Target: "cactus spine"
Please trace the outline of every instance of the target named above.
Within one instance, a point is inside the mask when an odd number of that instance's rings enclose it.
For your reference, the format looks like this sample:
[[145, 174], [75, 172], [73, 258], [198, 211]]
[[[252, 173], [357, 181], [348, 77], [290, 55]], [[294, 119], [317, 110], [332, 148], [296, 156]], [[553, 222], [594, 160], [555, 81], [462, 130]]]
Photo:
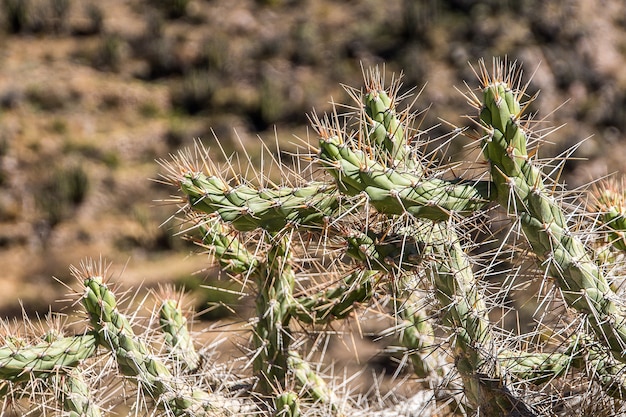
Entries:
[[0, 348], [0, 379], [7, 381], [14, 381], [42, 375], [68, 367], [74, 367], [94, 354], [97, 344], [95, 335], [90, 333], [82, 336], [69, 337], [61, 338], [50, 342], [44, 341], [32, 346], [13, 345], [6, 345]]
[[92, 397], [91, 388], [82, 376], [78, 369], [74, 368], [70, 372], [53, 374], [50, 380], [50, 385], [60, 388], [60, 400], [63, 405], [63, 409], [68, 413], [70, 417], [99, 417], [103, 414]]
[[180, 308], [178, 301], [173, 299], [166, 299], [162, 301], [159, 311], [159, 321], [164, 337], [167, 346], [170, 351], [170, 355], [176, 359], [184, 368], [193, 371], [197, 369], [200, 363], [201, 358], [196, 351], [187, 326], [187, 321]]
[[283, 381], [285, 381], [288, 370], [289, 347], [291, 336], [289, 326], [290, 316], [289, 307], [292, 301], [295, 278], [291, 265], [289, 241], [286, 237], [268, 236], [271, 246], [267, 258], [267, 262], [259, 266], [259, 272], [256, 278], [259, 293], [256, 300], [256, 309], [258, 321], [253, 334], [253, 343], [256, 350], [254, 365], [255, 372], [259, 377], [259, 382], [262, 392], [269, 394], [276, 389], [280, 389]]
[[492, 78], [482, 64], [483, 101], [480, 107], [480, 119], [486, 131], [483, 140], [483, 153], [491, 164], [491, 176], [497, 191], [499, 203], [507, 209], [508, 214], [519, 221], [522, 229], [540, 263], [550, 276], [555, 278], [568, 305], [585, 314], [598, 339], [604, 342], [618, 360], [626, 363], [626, 318], [615, 302], [617, 298], [605, 277], [581, 240], [571, 232], [562, 209], [546, 190], [541, 172], [534, 164], [526, 149], [527, 135], [521, 123], [522, 107], [519, 97], [521, 93], [511, 88], [511, 75], [515, 72], [501, 64], [496, 66]]
[[[568, 213], [544, 184], [543, 174], [528, 145], [529, 134], [523, 121], [524, 106], [515, 68], [497, 61], [490, 75], [481, 63], [481, 95], [467, 94], [478, 113], [477, 120], [484, 132], [478, 139], [489, 166], [490, 180], [457, 177], [444, 167], [434, 168], [420, 157], [420, 134], [414, 127], [411, 109], [400, 110], [399, 79], [386, 88], [377, 69], [367, 73], [365, 91], [348, 89], [356, 104], [349, 115], [312, 116], [313, 126], [318, 136], [307, 158], [320, 166], [322, 171], [277, 185], [263, 177], [259, 183], [238, 177], [227, 180], [209, 160], [208, 150], [197, 146], [202, 163], [193, 163], [191, 152], [181, 152], [165, 163], [165, 181], [181, 191], [181, 212], [191, 224], [196, 243], [209, 250], [223, 271], [243, 286], [241, 293], [254, 294], [255, 315], [248, 322], [251, 349], [246, 361], [251, 367], [233, 371], [226, 379], [238, 380], [237, 371], [250, 376], [250, 384], [231, 384], [206, 375], [210, 360], [196, 349], [179, 301], [171, 297], [159, 299], [156, 316], [161, 340], [137, 332], [131, 319], [119, 309], [102, 264], [88, 263], [72, 270], [84, 288], [81, 301], [90, 321], [82, 335], [25, 340], [7, 335], [0, 349], [0, 393], [15, 399], [52, 387], [55, 407], [70, 416], [100, 416], [106, 409], [90, 389], [93, 378], [80, 372], [88, 367], [107, 369], [98, 357], [113, 359], [118, 377], [134, 381], [137, 414], [148, 410], [173, 416], [276, 415], [384, 416], [445, 414], [445, 406], [435, 412], [431, 405], [436, 402], [467, 415], [494, 416], [557, 415], [560, 405], [571, 406], [570, 399], [549, 397], [554, 390], [569, 389], [577, 401], [585, 396], [574, 392], [576, 382], [598, 391], [602, 409], [617, 415], [626, 409], [626, 321], [615, 284], [606, 272], [608, 266], [621, 273], [614, 261], [624, 249], [624, 193], [605, 185], [595, 192], [592, 232], [606, 237], [598, 254], [584, 244], [568, 224]], [[303, 351], [311, 331], [325, 336], [348, 321], [359, 321], [363, 312], [385, 318], [390, 327], [379, 335], [393, 334], [404, 349], [422, 390], [399, 407], [360, 411], [358, 402], [343, 398]], [[545, 275], [554, 278], [560, 292], [554, 303], [561, 302], [585, 320], [577, 329], [557, 325], [544, 343], [539, 330], [516, 337], [490, 320], [493, 306], [502, 305], [485, 282], [491, 266], [499, 261], [501, 250], [482, 256], [471, 232], [497, 203], [520, 228]], [[494, 240], [501, 238], [485, 226], [479, 232]], [[487, 258], [489, 267], [477, 268]]]

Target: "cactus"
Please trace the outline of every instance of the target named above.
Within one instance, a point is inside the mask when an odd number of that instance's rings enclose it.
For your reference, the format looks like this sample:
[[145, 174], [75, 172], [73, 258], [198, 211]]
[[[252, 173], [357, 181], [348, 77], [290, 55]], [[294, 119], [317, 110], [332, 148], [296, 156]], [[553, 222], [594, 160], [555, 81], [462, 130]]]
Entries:
[[[586, 414], [615, 415], [626, 412], [626, 318], [620, 299], [620, 252], [625, 249], [624, 191], [618, 182], [598, 183], [586, 200], [589, 214], [562, 202], [558, 194], [546, 186], [547, 179], [533, 151], [521, 74], [515, 65], [495, 59], [492, 71], [479, 63], [479, 92], [466, 92], [479, 132], [466, 134], [480, 147], [488, 169], [481, 177], [457, 177], [450, 169], [423, 158], [422, 140], [411, 105], [402, 109], [401, 80], [395, 77], [387, 88], [380, 70], [365, 72], [365, 90], [346, 89], [355, 102], [349, 114], [311, 115], [316, 138], [305, 158], [321, 169], [296, 172], [277, 161], [284, 182], [278, 184], [260, 174], [253, 182], [230, 166], [230, 179], [211, 160], [211, 153], [201, 145], [161, 161], [164, 182], [178, 189], [179, 213], [188, 220], [191, 239], [208, 250], [222, 271], [242, 286], [241, 293], [254, 295], [254, 316], [248, 319], [249, 344], [243, 367], [223, 369], [193, 339], [180, 300], [167, 291], [158, 297], [152, 320], [146, 327], [120, 309], [104, 263], [89, 261], [71, 270], [82, 286], [81, 304], [87, 319], [82, 335], [47, 334], [46, 338], [4, 336], [0, 352], [0, 392], [5, 396], [4, 408], [22, 411], [16, 404], [32, 402], [31, 410], [37, 409], [35, 396], [46, 392], [46, 407], [63, 415], [104, 415], [112, 400], [95, 388], [95, 375], [126, 382], [123, 386], [135, 414], [190, 416], [256, 415], [403, 416], [434, 415], [525, 416]], [[316, 357], [335, 332], [366, 317], [375, 317], [387, 325], [380, 338], [394, 337], [402, 356], [398, 371], [413, 371], [412, 397], [368, 407], [366, 399], [350, 397], [335, 376], [327, 375]], [[521, 252], [536, 263], [536, 273], [543, 287], [556, 286], [547, 302], [560, 307], [568, 319], [552, 320], [547, 309], [537, 330], [517, 335], [494, 320], [511, 288], [519, 284], [516, 267], [510, 268], [501, 289], [488, 281], [496, 265], [514, 261]], [[488, 226], [491, 213], [499, 211], [511, 219], [511, 229], [503, 234]], [[161, 331], [160, 336], [149, 333], [154, 326]]]
[[164, 335], [165, 342], [170, 351], [170, 355], [178, 360], [184, 368], [194, 371], [198, 368], [201, 360], [195, 349], [194, 345], [187, 326], [187, 321], [182, 313], [181, 308], [177, 300], [171, 298], [167, 298], [162, 301], [159, 311], [159, 322]]
[[551, 195], [546, 190], [540, 170], [533, 162], [526, 149], [527, 135], [520, 121], [522, 113], [518, 92], [511, 88], [511, 75], [515, 69], [507, 69], [505, 74], [502, 64], [494, 70], [493, 80], [482, 64], [483, 101], [480, 107], [480, 119], [485, 129], [482, 146], [484, 154], [491, 164], [491, 174], [498, 196], [499, 203], [506, 208], [509, 215], [517, 220], [539, 262], [549, 275], [555, 278], [567, 304], [585, 315], [598, 338], [604, 340], [616, 359], [626, 362], [626, 318], [616, 304], [617, 296], [611, 289], [606, 278], [589, 253], [581, 239], [572, 233], [562, 209]]
[[89, 417], [100, 417], [103, 413], [93, 399], [90, 387], [76, 368], [65, 374], [56, 374], [50, 377], [50, 385], [60, 388], [60, 400], [63, 405], [63, 409], [68, 412], [71, 417], [78, 417], [82, 416]]
[[605, 180], [595, 187], [595, 191], [592, 196], [594, 199], [591, 210], [597, 213], [597, 221], [600, 227], [605, 228], [609, 239], [608, 243], [616, 249], [622, 251], [626, 250], [626, 237], [624, 234], [626, 231], [626, 212], [624, 188], [623, 184], [619, 184], [615, 181]]

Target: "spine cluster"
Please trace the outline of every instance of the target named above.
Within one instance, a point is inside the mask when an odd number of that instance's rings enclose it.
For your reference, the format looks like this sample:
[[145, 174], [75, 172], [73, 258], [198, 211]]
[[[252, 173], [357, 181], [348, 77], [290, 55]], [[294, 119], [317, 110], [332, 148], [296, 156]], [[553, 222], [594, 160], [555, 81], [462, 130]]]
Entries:
[[[467, 92], [478, 131], [471, 136], [480, 147], [487, 170], [481, 177], [460, 177], [422, 157], [421, 136], [410, 108], [402, 109], [399, 79], [386, 88], [377, 69], [366, 73], [364, 90], [348, 89], [355, 102], [349, 115], [312, 116], [316, 139], [305, 157], [320, 169], [306, 175], [281, 164], [284, 181], [277, 185], [270, 179], [225, 178], [209, 163], [194, 163], [191, 152], [182, 152], [163, 163], [166, 181], [179, 191], [181, 207], [197, 243], [210, 251], [223, 273], [242, 286], [241, 294], [250, 294], [255, 311], [245, 327], [250, 336], [243, 368], [229, 371], [230, 378], [249, 377], [243, 388], [211, 376], [210, 359], [194, 339], [178, 299], [159, 299], [153, 327], [161, 332], [160, 339], [137, 331], [138, 324], [118, 307], [116, 296], [106, 281], [106, 268], [91, 262], [72, 270], [83, 287], [81, 303], [88, 320], [84, 334], [37, 339], [5, 336], [0, 351], [0, 391], [5, 397], [5, 407], [25, 399], [36, 405], [41, 393], [47, 393], [45, 407], [70, 416], [104, 416], [113, 398], [95, 388], [99, 379], [132, 381], [135, 413], [182, 416], [275, 415], [387, 416], [460, 414], [486, 416], [533, 416], [565, 414], [587, 403], [609, 416], [626, 410], [626, 319], [615, 277], [621, 275], [616, 261], [625, 247], [624, 193], [613, 183], [597, 186], [585, 217], [574, 211], [550, 187], [531, 146], [532, 131], [525, 112], [528, 102], [515, 66], [496, 60], [490, 73], [481, 61], [479, 90]], [[374, 315], [388, 324], [381, 337], [393, 336], [401, 354], [399, 372], [410, 368], [416, 379], [414, 396], [400, 403], [367, 408], [336, 388], [337, 379], [326, 375], [315, 360], [335, 330]], [[532, 332], [515, 334], [494, 316], [510, 307], [508, 299], [523, 263], [514, 258], [524, 258], [542, 289], [537, 298], [560, 308], [567, 317], [544, 322]], [[498, 212], [509, 218], [510, 227], [504, 233], [489, 225]], [[510, 264], [501, 287], [490, 280], [496, 265]], [[551, 298], [544, 298], [545, 288], [554, 284]], [[588, 227], [585, 239], [579, 237], [585, 221]], [[206, 158], [209, 151], [198, 147], [200, 156]]]

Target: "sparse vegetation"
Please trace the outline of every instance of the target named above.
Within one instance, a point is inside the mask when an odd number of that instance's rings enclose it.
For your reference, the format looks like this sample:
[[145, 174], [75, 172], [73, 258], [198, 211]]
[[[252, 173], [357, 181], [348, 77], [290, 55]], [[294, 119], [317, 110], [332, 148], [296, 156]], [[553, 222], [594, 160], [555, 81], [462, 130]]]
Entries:
[[112, 34], [107, 34], [101, 37], [101, 42], [93, 58], [92, 63], [95, 68], [108, 71], [119, 72], [123, 64], [126, 44], [118, 35]]
[[53, 228], [62, 221], [67, 219], [74, 214], [75, 210], [85, 199], [89, 189], [89, 178], [81, 165], [71, 165], [66, 167], [56, 167], [50, 172], [48, 177], [43, 180], [41, 188], [37, 193], [37, 202], [42, 214], [41, 219], [46, 222], [47, 227]]
[[176, 19], [182, 17], [186, 16], [188, 7], [190, 2], [189, 0], [151, 0], [152, 3], [163, 11], [167, 17]]
[[178, 90], [172, 92], [172, 106], [176, 109], [190, 115], [194, 115], [210, 109], [213, 104], [213, 95], [214, 95], [219, 83], [214, 74], [207, 71], [193, 71], [184, 77]]
[[[551, 154], [559, 158], [543, 169], [550, 181], [546, 188], [569, 190], [567, 204], [578, 201], [577, 210], [565, 205], [569, 224], [590, 224], [577, 216], [582, 206], [593, 212], [607, 234], [604, 240], [588, 233], [598, 264], [615, 266], [610, 274], [619, 275], [620, 253], [604, 249], [608, 242], [620, 242], [620, 220], [611, 220], [610, 213], [619, 212], [619, 200], [613, 209], [577, 200], [586, 183], [624, 169], [626, 118], [622, 110], [626, 83], [623, 73], [625, 4], [610, 0], [601, 9], [590, 0], [573, 0], [566, 3], [477, 1], [388, 1], [383, 9], [372, 2], [193, 0], [171, 15], [167, 8], [178, 6], [154, 0], [72, 2], [65, 0], [0, 1], [0, 263], [4, 296], [0, 301], [0, 315], [20, 315], [20, 298], [27, 314], [44, 313], [49, 303], [55, 311], [73, 281], [65, 267], [87, 256], [106, 254], [116, 267], [111, 280], [120, 284], [119, 294], [142, 283], [142, 291], [196, 272], [197, 280], [228, 287], [227, 300], [214, 311], [200, 316], [193, 327], [220, 329], [226, 325], [231, 335], [216, 349], [222, 357], [209, 363], [232, 363], [236, 376], [250, 377], [253, 367], [239, 373], [242, 347], [250, 345], [239, 325], [254, 316], [254, 284], [244, 289], [217, 267], [206, 268], [177, 234], [188, 234], [198, 242], [199, 236], [181, 225], [182, 213], [167, 222], [171, 206], [155, 210], [153, 200], [171, 201], [172, 190], [162, 184], [142, 182], [158, 176], [159, 167], [152, 162], [198, 140], [210, 147], [213, 164], [226, 160], [235, 166], [227, 176], [230, 182], [239, 172], [256, 187], [254, 172], [246, 166], [261, 167], [272, 183], [281, 185], [288, 170], [298, 171], [312, 162], [291, 158], [302, 142], [318, 145], [305, 117], [314, 107], [321, 114], [332, 111], [333, 103], [349, 103], [349, 108], [336, 107], [352, 121], [345, 129], [355, 130], [357, 108], [337, 82], [357, 86], [362, 66], [384, 65], [384, 73], [404, 73], [399, 97], [422, 91], [411, 111], [417, 113], [411, 144], [426, 158], [429, 173], [441, 160], [443, 175], [475, 179], [485, 166], [474, 165], [477, 171], [465, 172], [459, 161], [482, 161], [482, 154], [450, 125], [469, 132], [477, 124], [460, 116], [472, 112], [453, 86], [464, 91], [463, 82], [476, 79], [467, 61], [507, 54], [510, 60], [522, 60], [529, 74], [528, 97], [542, 90], [525, 112], [535, 115], [530, 141], [541, 166]], [[355, 312], [368, 319], [357, 323], [350, 317], [333, 322], [334, 337], [322, 339], [327, 329], [302, 326], [328, 344], [324, 356], [314, 349], [298, 324], [302, 317], [291, 316], [293, 343], [313, 369], [297, 368], [298, 358], [291, 358], [297, 380], [314, 371], [333, 382], [340, 373], [356, 376], [345, 386], [352, 391], [345, 397], [341, 386], [336, 391], [341, 396], [382, 408], [416, 392], [433, 394], [418, 384], [428, 376], [428, 366], [420, 371], [420, 355], [407, 355], [406, 344], [427, 350], [428, 342], [449, 346], [453, 341], [438, 338], [460, 323], [452, 315], [445, 320], [417, 320], [416, 327], [434, 323], [435, 340], [406, 330], [398, 340], [386, 321], [396, 310], [398, 319], [411, 321], [402, 310], [411, 284], [394, 276], [389, 285], [375, 285], [371, 304], [365, 301]], [[490, 321], [496, 327], [485, 330], [497, 348], [501, 339], [515, 334], [516, 349], [572, 354], [580, 347], [592, 362], [551, 357], [565, 376], [530, 385], [526, 379], [508, 379], [517, 365], [500, 356], [507, 389], [522, 390], [521, 397], [538, 410], [555, 399], [550, 394], [577, 397], [576, 386], [554, 388], [558, 381], [589, 381], [594, 389], [601, 385], [601, 380], [575, 366], [586, 366], [606, 353], [568, 339], [556, 343], [547, 330], [537, 333], [537, 321], [546, 329], [559, 322], [549, 320], [566, 310], [553, 310], [556, 300], [544, 310], [558, 313], [537, 316], [538, 300], [542, 300], [537, 272], [515, 263], [526, 251], [490, 265], [489, 277], [480, 278]], [[64, 194], [54, 184], [57, 173], [79, 166], [89, 181], [85, 198], [77, 205], [66, 198], [60, 215], [48, 215], [47, 196]], [[483, 256], [495, 252], [503, 240], [499, 233], [490, 243], [483, 229], [460, 235], [462, 242], [482, 242], [480, 247], [463, 247], [476, 262], [474, 276], [481, 276]], [[301, 392], [279, 394], [275, 404], [293, 412], [310, 409]], [[194, 287], [191, 303], [199, 313], [209, 301], [214, 308], [220, 292]], [[295, 297], [333, 286], [322, 280], [301, 283], [302, 270], [296, 270]], [[493, 230], [509, 230], [502, 218], [506, 212], [488, 214]], [[212, 337], [194, 335], [196, 347], [211, 347]], [[426, 286], [418, 297], [433, 306], [435, 301]], [[85, 330], [84, 322], [64, 328], [66, 334]], [[523, 335], [537, 334], [533, 342], [523, 346]], [[14, 407], [18, 414], [26, 413], [24, 400]], [[609, 274], [609, 287], [618, 292], [620, 287]], [[503, 280], [518, 267], [520, 278]], [[501, 297], [493, 298], [500, 288], [511, 288]], [[381, 294], [397, 294], [397, 299], [385, 301]], [[73, 309], [62, 310], [73, 324]], [[160, 355], [160, 340], [149, 346]], [[329, 266], [350, 264], [345, 257]], [[252, 231], [241, 235], [254, 240], [259, 238]], [[271, 158], [282, 160], [282, 173]], [[116, 408], [119, 415], [137, 412]], [[139, 306], [122, 308], [132, 314]], [[619, 190], [619, 180], [608, 189]], [[102, 403], [102, 391], [93, 394]], [[452, 410], [459, 398], [450, 398]]]
[[3, 4], [5, 23], [9, 32], [14, 33], [18, 33], [23, 31], [26, 29], [28, 22], [29, 0], [3, 0]]

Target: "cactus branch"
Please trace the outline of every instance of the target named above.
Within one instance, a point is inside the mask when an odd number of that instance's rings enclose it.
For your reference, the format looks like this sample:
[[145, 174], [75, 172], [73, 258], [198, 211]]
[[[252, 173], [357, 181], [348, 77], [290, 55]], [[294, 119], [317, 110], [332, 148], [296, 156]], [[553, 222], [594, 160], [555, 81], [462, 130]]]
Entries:
[[217, 216], [210, 216], [207, 218], [200, 218], [193, 215], [193, 223], [197, 225], [201, 236], [201, 240], [198, 244], [209, 249], [218, 261], [222, 269], [234, 275], [243, 274], [253, 274], [259, 264], [259, 260], [251, 253], [239, 239], [236, 232], [229, 227]]
[[198, 368], [200, 362], [200, 358], [195, 349], [187, 325], [187, 321], [182, 312], [178, 301], [173, 299], [166, 299], [162, 301], [159, 311], [159, 321], [161, 329], [165, 337], [165, 341], [166, 345], [170, 351], [170, 355], [177, 359], [177, 361], [187, 369], [192, 371]]
[[30, 346], [15, 346], [7, 345], [0, 348], [0, 380], [17, 381], [24, 379], [28, 380], [33, 376], [44, 376], [53, 372], [58, 372], [66, 368], [76, 367], [82, 361], [90, 357], [95, 353], [97, 345], [97, 336], [91, 332], [81, 336], [65, 337], [50, 342], [46, 341]]
[[220, 396], [198, 390], [173, 376], [161, 360], [149, 352], [148, 346], [134, 334], [132, 327], [127, 317], [119, 311], [115, 295], [104, 282], [105, 268], [102, 263], [86, 262], [81, 269], [73, 268], [72, 273], [82, 281], [85, 289], [82, 301], [97, 335], [97, 342], [111, 351], [115, 356], [119, 370], [124, 375], [135, 379], [143, 392], [160, 406], [171, 412], [176, 416], [205, 416], [219, 412], [232, 413], [241, 406], [237, 401], [226, 401]]
[[278, 396], [275, 400], [275, 417], [300, 417], [300, 404], [298, 396], [295, 392], [291, 391], [286, 391]]
[[199, 172], [190, 172], [180, 176], [178, 180], [181, 190], [188, 198], [190, 207], [194, 210], [206, 213], [217, 213], [223, 221], [228, 223], [238, 231], [247, 231], [261, 228], [271, 232], [280, 231], [290, 224], [319, 228], [323, 227], [326, 218], [334, 213], [339, 207], [339, 201], [332, 186], [322, 183], [313, 183], [300, 187], [282, 187], [275, 189], [258, 189], [248, 185], [240, 185], [233, 187], [217, 176], [207, 176]]
[[602, 346], [582, 335], [575, 335], [570, 338], [570, 343], [563, 352], [537, 353], [509, 352], [504, 351], [499, 354], [499, 365], [516, 378], [530, 382], [536, 385], [540, 385], [554, 380], [576, 370], [584, 371], [591, 379], [597, 381], [606, 393], [617, 399], [623, 399], [626, 393], [626, 365], [615, 361], [611, 354]]
[[347, 406], [341, 403], [338, 397], [322, 378], [313, 371], [308, 363], [295, 352], [291, 351], [289, 354], [288, 361], [290, 369], [294, 374], [297, 383], [299, 387], [305, 389], [309, 394], [312, 399], [325, 405], [329, 405], [335, 415], [343, 416]]
[[102, 416], [101, 410], [95, 403], [92, 397], [92, 393], [91, 388], [84, 379], [79, 369], [75, 368], [66, 373], [59, 373], [51, 375], [50, 382], [52, 386], [59, 387], [59, 396], [65, 410], [69, 415], [69, 417], [98, 417]]
[[426, 307], [423, 298], [416, 296], [416, 289], [411, 286], [407, 286], [407, 288], [400, 292], [400, 297], [394, 308], [398, 313], [400, 321], [401, 332], [400, 341], [408, 350], [409, 357], [412, 363], [415, 374], [419, 377], [425, 378], [437, 371], [437, 359], [434, 352], [435, 348], [435, 338], [430, 318], [426, 312]]
[[367, 194], [370, 204], [380, 212], [389, 215], [400, 215], [407, 213], [419, 218], [444, 221], [456, 214], [468, 214], [485, 207], [494, 196], [490, 184], [485, 182], [466, 183], [462, 181], [450, 181], [434, 178], [427, 179], [408, 173], [403, 173], [386, 167], [370, 158], [362, 151], [353, 149], [337, 135], [328, 135], [328, 128], [319, 125], [320, 140], [319, 163], [335, 178], [339, 190], [351, 196], [363, 193]]
[[594, 219], [603, 229], [601, 230], [607, 233], [609, 242], [614, 248], [620, 251], [626, 251], [626, 197], [624, 184], [618, 184], [616, 180], [605, 180], [596, 185], [592, 193], [592, 201], [591, 208], [593, 212], [597, 213]]
[[376, 280], [379, 278], [379, 272], [370, 270], [357, 270], [344, 277], [340, 282], [340, 284], [328, 289], [315, 294], [302, 296], [295, 299], [292, 305], [292, 314], [304, 323], [311, 324], [321, 324], [326, 323], [332, 320], [346, 318], [354, 309], [355, 305], [366, 302], [371, 298]]
[[365, 73], [366, 92], [357, 95], [355, 91], [351, 92], [355, 99], [363, 108], [361, 125], [364, 131], [364, 135], [372, 147], [376, 149], [375, 156], [383, 165], [407, 170], [419, 175], [423, 170], [415, 151], [415, 147], [411, 146], [409, 135], [412, 130], [411, 122], [414, 117], [409, 108], [402, 112], [398, 113], [397, 106], [398, 102], [403, 100], [398, 96], [398, 92], [401, 87], [401, 76], [392, 80], [390, 87], [385, 88], [382, 73], [377, 69], [371, 69]]
[[284, 383], [288, 368], [288, 354], [291, 337], [289, 326], [291, 318], [290, 309], [292, 304], [295, 275], [291, 265], [290, 239], [286, 236], [267, 235], [267, 239], [270, 246], [265, 264], [259, 267], [259, 273], [255, 275], [259, 292], [256, 301], [257, 321], [253, 336], [253, 343], [256, 350], [253, 366], [255, 373], [259, 379], [259, 385], [262, 392], [269, 394]]
[[468, 257], [463, 250], [455, 232], [445, 223], [423, 224], [422, 230], [416, 230], [414, 236], [423, 240], [427, 252], [432, 258], [431, 273], [436, 295], [444, 312], [444, 320], [456, 330], [455, 337], [456, 366], [463, 379], [465, 392], [472, 406], [480, 408], [481, 412], [489, 416], [509, 411], [515, 408], [510, 399], [498, 390], [493, 390], [491, 385], [484, 384], [476, 375], [488, 374], [490, 378], [497, 380], [501, 378], [490, 362], [492, 357], [493, 343], [486, 307], [479, 293]]
[[520, 91], [515, 90], [515, 67], [507, 68], [505, 64], [495, 63], [494, 76], [490, 76], [482, 62], [481, 71], [483, 96], [480, 111], [480, 120], [486, 132], [483, 138], [483, 155], [490, 161], [492, 181], [497, 190], [498, 202], [507, 209], [508, 214], [519, 221], [522, 229], [541, 265], [556, 281], [567, 304], [585, 315], [600, 341], [606, 344], [618, 360], [626, 363], [626, 318], [616, 303], [617, 298], [599, 267], [593, 260], [584, 244], [570, 229], [562, 209], [545, 187], [540, 169], [534, 164], [526, 149], [528, 138], [521, 121], [523, 107], [520, 101]]

